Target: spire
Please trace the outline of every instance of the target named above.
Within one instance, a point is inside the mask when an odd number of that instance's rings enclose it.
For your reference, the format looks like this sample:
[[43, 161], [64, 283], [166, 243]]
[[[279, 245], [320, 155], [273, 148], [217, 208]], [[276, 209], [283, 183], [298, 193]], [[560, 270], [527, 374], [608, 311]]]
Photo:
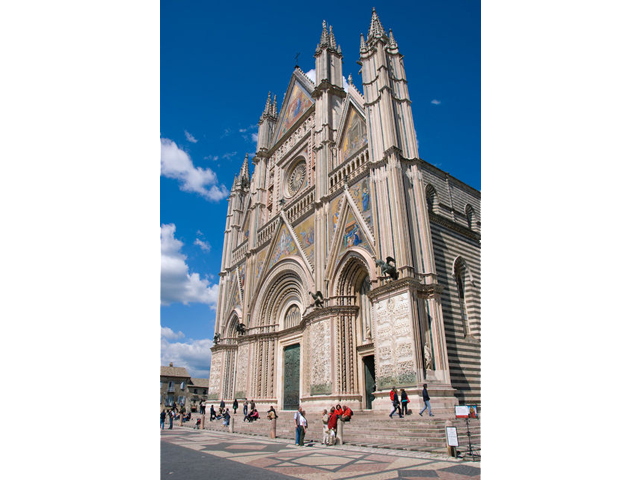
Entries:
[[332, 28], [332, 26], [330, 26], [329, 29], [329, 44], [332, 48], [336, 49], [337, 47], [334, 34]]
[[248, 157], [248, 152], [247, 154], [246, 152], [244, 161], [240, 171], [240, 176], [241, 178], [246, 177], [248, 180], [249, 176]]
[[277, 95], [274, 95], [274, 99], [272, 105], [271, 114], [272, 116], [277, 117]]
[[323, 20], [323, 30], [321, 35], [320, 46], [320, 47], [325, 46], [329, 46], [330, 44], [329, 34], [327, 30], [326, 20]]
[[384, 29], [382, 26], [378, 16], [374, 7], [371, 20], [370, 27], [368, 34], [367, 41], [374, 37], [381, 37], [384, 33]]
[[263, 115], [266, 115], [270, 113], [271, 107], [271, 92], [269, 92], [267, 101], [265, 107], [264, 112], [263, 110]]
[[360, 49], [361, 53], [362, 53], [366, 52], [367, 48], [364, 37], [365, 36], [361, 33]]
[[393, 48], [397, 48], [397, 44], [393, 36], [392, 31], [390, 28], [389, 33], [389, 46]]

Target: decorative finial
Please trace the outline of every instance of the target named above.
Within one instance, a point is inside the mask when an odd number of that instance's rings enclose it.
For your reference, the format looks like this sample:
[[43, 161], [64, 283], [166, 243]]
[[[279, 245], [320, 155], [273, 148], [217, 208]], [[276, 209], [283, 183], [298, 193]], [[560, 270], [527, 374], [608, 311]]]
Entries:
[[320, 45], [321, 46], [329, 46], [329, 42], [330, 42], [329, 38], [329, 34], [327, 30], [326, 20], [323, 20], [323, 28], [321, 36]]
[[353, 85], [353, 81], [351, 73], [350, 73], [348, 77], [348, 83], [349, 85]]
[[367, 48], [365, 41], [364, 35], [361, 33], [360, 51], [363, 52], [364, 52], [368, 49]]
[[275, 117], [277, 117], [277, 95], [274, 95], [274, 97], [272, 105], [272, 109], [271, 114]]
[[384, 30], [382, 26], [378, 16], [374, 7], [371, 20], [370, 27], [367, 40], [368, 40], [374, 37], [379, 37], [384, 34]]
[[330, 26], [329, 29], [329, 42], [331, 47], [335, 49], [336, 47], [336, 43], [334, 34], [332, 28], [332, 26]]
[[397, 47], [397, 44], [393, 36], [392, 31], [390, 28], [389, 33], [389, 43], [391, 47]]

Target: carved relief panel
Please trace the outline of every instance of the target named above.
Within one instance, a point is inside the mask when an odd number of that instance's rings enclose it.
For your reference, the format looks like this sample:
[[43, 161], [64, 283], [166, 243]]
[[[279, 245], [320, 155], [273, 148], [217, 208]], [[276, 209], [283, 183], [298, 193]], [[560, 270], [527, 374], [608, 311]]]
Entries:
[[311, 395], [328, 394], [332, 393], [331, 372], [331, 346], [330, 319], [314, 322], [310, 327], [311, 372], [311, 382], [310, 391]]
[[376, 380], [378, 389], [386, 389], [395, 386], [415, 385], [417, 378], [417, 370], [415, 362], [414, 345], [409, 298], [409, 294], [406, 292], [387, 299], [383, 299], [374, 305], [374, 330], [376, 350]]
[[238, 347], [237, 362], [237, 373], [235, 397], [238, 398], [243, 398], [247, 397], [247, 376], [249, 361], [249, 344], [245, 343]]
[[209, 386], [209, 398], [217, 401], [220, 397], [220, 392], [223, 379], [222, 378], [223, 375], [222, 366], [224, 352], [220, 351], [212, 354], [211, 365], [210, 373], [211, 371]]

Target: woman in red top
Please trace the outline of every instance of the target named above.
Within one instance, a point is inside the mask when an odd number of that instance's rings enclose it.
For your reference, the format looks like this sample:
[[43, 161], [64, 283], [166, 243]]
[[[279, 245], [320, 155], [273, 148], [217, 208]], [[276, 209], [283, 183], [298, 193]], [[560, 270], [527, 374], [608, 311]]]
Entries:
[[328, 423], [328, 427], [330, 436], [329, 444], [332, 445], [336, 442], [335, 441], [337, 426], [338, 416], [334, 407], [332, 407]]
[[344, 412], [340, 404], [337, 404], [335, 408], [336, 410], [336, 414], [339, 416], [341, 416]]

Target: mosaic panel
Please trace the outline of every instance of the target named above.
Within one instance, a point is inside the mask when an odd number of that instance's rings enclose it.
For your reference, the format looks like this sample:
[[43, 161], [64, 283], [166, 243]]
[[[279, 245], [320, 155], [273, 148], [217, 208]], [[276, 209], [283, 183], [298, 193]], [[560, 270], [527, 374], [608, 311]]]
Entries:
[[367, 177], [350, 188], [350, 193], [363, 216], [367, 225], [371, 231], [373, 231], [372, 224], [372, 215], [370, 191], [370, 187], [369, 178]]
[[277, 137], [277, 139], [283, 136], [300, 117], [313, 103], [311, 98], [304, 89], [296, 82], [292, 89], [289, 101], [287, 105], [280, 114], [282, 121]]
[[360, 226], [351, 210], [349, 210], [347, 215], [346, 222], [341, 238], [341, 244], [338, 256], [341, 256], [349, 247], [359, 246], [364, 248], [372, 254], [373, 254], [372, 250], [366, 237], [362, 231]]
[[342, 161], [346, 160], [353, 154], [365, 145], [367, 144], [367, 135], [365, 123], [361, 116], [356, 111], [356, 110], [351, 106], [345, 126], [342, 143], [340, 148], [342, 153]]
[[314, 264], [314, 248], [315, 226], [315, 218], [313, 214], [310, 217], [294, 228], [294, 230], [302, 247], [303, 251], [312, 265]]
[[329, 245], [331, 245], [335, 231], [337, 227], [339, 219], [339, 211], [340, 203], [342, 198], [343, 197], [339, 196], [332, 200], [329, 207], [328, 222], [329, 241]]
[[286, 227], [282, 225], [279, 235], [277, 244], [276, 244], [270, 259], [267, 269], [269, 269], [281, 259], [297, 254], [298, 250], [291, 235]]
[[257, 267], [257, 273], [256, 278], [259, 278], [264, 268], [264, 266], [266, 261], [266, 257], [268, 250], [268, 248], [264, 248], [264, 249], [260, 251], [257, 255], [256, 265]]

